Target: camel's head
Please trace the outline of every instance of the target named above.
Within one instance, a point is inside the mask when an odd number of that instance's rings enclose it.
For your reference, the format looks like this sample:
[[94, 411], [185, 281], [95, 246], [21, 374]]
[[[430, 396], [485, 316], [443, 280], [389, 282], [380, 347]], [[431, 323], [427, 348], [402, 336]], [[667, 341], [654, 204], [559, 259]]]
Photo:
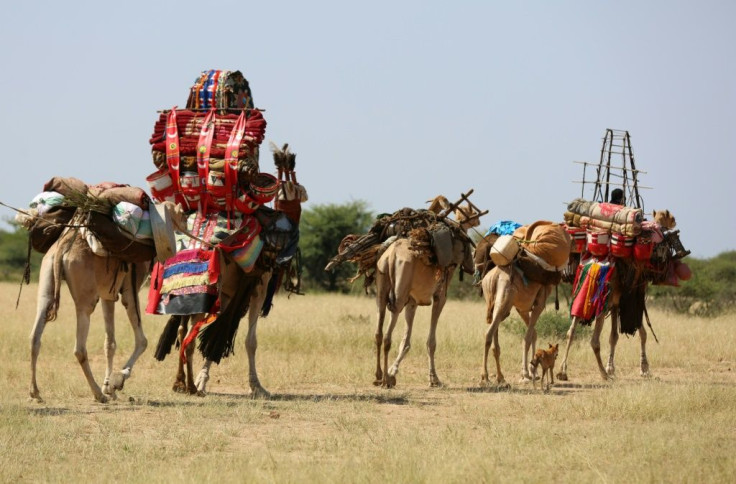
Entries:
[[466, 204], [457, 208], [455, 212], [455, 217], [457, 221], [465, 231], [466, 230], [480, 225], [479, 216], [478, 218], [479, 213], [468, 203]]
[[670, 230], [675, 228], [676, 222], [674, 215], [668, 210], [661, 210], [659, 211], [653, 210], [653, 219], [664, 229]]
[[431, 204], [428, 208], [428, 210], [437, 214], [438, 214], [444, 210], [448, 209], [451, 205], [445, 196], [439, 195], [434, 198], [426, 202]]

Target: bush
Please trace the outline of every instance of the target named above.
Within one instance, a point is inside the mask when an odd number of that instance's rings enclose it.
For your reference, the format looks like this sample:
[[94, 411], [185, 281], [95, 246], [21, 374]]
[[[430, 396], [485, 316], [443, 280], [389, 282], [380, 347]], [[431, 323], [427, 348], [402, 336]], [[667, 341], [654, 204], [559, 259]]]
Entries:
[[658, 307], [681, 313], [689, 313], [694, 315], [711, 317], [736, 309], [736, 251], [729, 251], [707, 260], [696, 259], [688, 257], [683, 260], [690, 268], [693, 276], [687, 281], [680, 281], [680, 287], [660, 286], [651, 286], [648, 292], [650, 303]]
[[[542, 312], [535, 326], [538, 337], [538, 347], [540, 339], [548, 339], [552, 341], [558, 341], [565, 340], [567, 332], [570, 326], [570, 320], [569, 313], [562, 307], [560, 311], [556, 311], [548, 309]], [[526, 333], [527, 327], [518, 315], [509, 318], [507, 327], [510, 331], [523, 337]], [[575, 338], [585, 337], [589, 337], [593, 328], [589, 325], [579, 325], [576, 327]]]

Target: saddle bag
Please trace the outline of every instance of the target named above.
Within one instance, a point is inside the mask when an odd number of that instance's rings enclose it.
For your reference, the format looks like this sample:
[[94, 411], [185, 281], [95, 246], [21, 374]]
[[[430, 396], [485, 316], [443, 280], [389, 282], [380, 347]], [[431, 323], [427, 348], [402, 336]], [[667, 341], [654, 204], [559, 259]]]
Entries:
[[112, 256], [130, 263], [150, 261], [155, 257], [156, 253], [155, 247], [152, 240], [138, 239], [129, 234], [113, 221], [111, 217], [105, 214], [93, 211], [88, 211], [86, 219], [86, 224], [88, 228], [101, 243], [104, 248]]

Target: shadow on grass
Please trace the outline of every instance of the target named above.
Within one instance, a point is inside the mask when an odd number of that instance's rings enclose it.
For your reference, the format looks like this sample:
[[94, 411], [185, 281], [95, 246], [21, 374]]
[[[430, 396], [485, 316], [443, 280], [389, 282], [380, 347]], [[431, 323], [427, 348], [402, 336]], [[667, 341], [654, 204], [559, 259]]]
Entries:
[[[406, 394], [397, 395], [364, 393], [340, 394], [336, 393], [314, 394], [303, 394], [281, 393], [279, 394], [273, 394], [268, 398], [259, 400], [265, 401], [276, 402], [280, 401], [287, 402], [298, 401], [313, 402], [317, 403], [322, 402], [338, 402], [342, 401], [357, 402], [373, 402], [381, 404], [404, 405], [411, 403]], [[252, 396], [248, 394], [220, 393], [213, 392], [207, 394], [210, 396], [242, 400], [253, 400]]]

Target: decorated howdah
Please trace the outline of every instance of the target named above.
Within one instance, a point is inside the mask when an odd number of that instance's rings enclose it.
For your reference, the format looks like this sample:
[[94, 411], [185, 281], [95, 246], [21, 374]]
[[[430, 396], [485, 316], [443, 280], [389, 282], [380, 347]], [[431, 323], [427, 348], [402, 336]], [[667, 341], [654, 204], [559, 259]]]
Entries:
[[[156, 204], [172, 202], [183, 207], [185, 214], [172, 241], [169, 257], [153, 268], [148, 312], [159, 314], [188, 314], [207, 313], [217, 307], [221, 259], [236, 263], [246, 273], [257, 273], [275, 268], [278, 263], [287, 263], [294, 254], [298, 237], [298, 220], [292, 220], [284, 213], [265, 206], [278, 197], [283, 184], [277, 176], [259, 170], [259, 148], [264, 139], [267, 124], [262, 111], [255, 107], [249, 84], [240, 71], [208, 70], [198, 75], [191, 88], [185, 109], [172, 108], [162, 111], [155, 123], [150, 141], [155, 172], [147, 177], [153, 200]], [[274, 240], [292, 241], [288, 248], [274, 244]]]

